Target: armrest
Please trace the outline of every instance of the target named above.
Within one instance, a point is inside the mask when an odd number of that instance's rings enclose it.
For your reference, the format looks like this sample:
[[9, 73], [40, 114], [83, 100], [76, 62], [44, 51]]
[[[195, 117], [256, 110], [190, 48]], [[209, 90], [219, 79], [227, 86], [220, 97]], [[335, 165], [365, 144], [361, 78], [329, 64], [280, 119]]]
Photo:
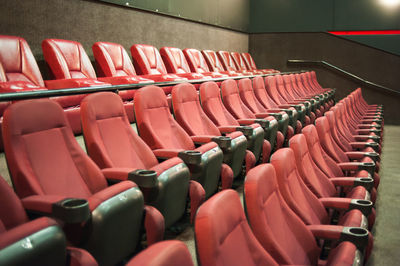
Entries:
[[272, 116], [278, 120], [282, 119], [282, 114], [280, 113], [269, 112], [265, 112], [263, 113], [257, 113], [255, 114], [256, 118], [258, 118], [262, 119], [269, 116]]
[[366, 190], [370, 191], [373, 187], [374, 186], [374, 182], [373, 178], [367, 177], [333, 177], [335, 178], [330, 178], [330, 179], [335, 186], [347, 187], [351, 187], [362, 186], [366, 188]]
[[375, 163], [371, 162], [347, 162], [343, 163], [339, 163], [338, 165], [342, 170], [349, 171], [358, 171], [365, 170], [372, 176], [374, 176], [375, 167]]
[[246, 137], [249, 137], [253, 135], [253, 128], [249, 126], [220, 126], [222, 127], [218, 127], [219, 131], [224, 134], [229, 133], [236, 132], [234, 131], [239, 131], [243, 133]]
[[345, 153], [351, 161], [352, 160], [357, 160], [365, 158], [363, 157], [368, 157], [372, 159], [375, 162], [379, 160], [379, 154], [375, 152], [366, 152], [352, 151], [350, 152], [345, 152]]
[[163, 240], [165, 228], [165, 225], [164, 218], [160, 212], [155, 208], [151, 206], [146, 205], [144, 209], [145, 213], [144, 216], [144, 225], [146, 232], [147, 238], [147, 242], [148, 246], [149, 246]]
[[373, 148], [375, 152], [378, 152], [379, 150], [379, 144], [375, 142], [350, 142], [349, 144], [353, 147], [351, 148], [359, 149], [363, 149], [367, 147], [369, 147]]
[[325, 239], [338, 240], [339, 242], [348, 241], [354, 244], [359, 250], [363, 250], [367, 247], [368, 243], [369, 235], [367, 230], [362, 228], [356, 227], [347, 227], [335, 225], [307, 225], [307, 227], [313, 234], [317, 238]]
[[277, 113], [280, 112], [286, 112], [289, 116], [293, 116], [293, 110], [291, 109], [285, 108], [281, 108], [283, 109], [268, 109], [269, 112]]
[[331, 197], [327, 198], [321, 198], [319, 199], [322, 204], [323, 204], [325, 208], [330, 208], [340, 210], [351, 210], [355, 209], [360, 210], [363, 214], [364, 216], [368, 217], [372, 210], [373, 204], [372, 202], [368, 200], [358, 199], [342, 198]]
[[357, 141], [365, 141], [369, 139], [371, 139], [375, 141], [375, 142], [379, 142], [380, 140], [380, 136], [372, 135], [353, 135], [354, 139]]
[[375, 124], [359, 124], [358, 123], [357, 128], [362, 129], [371, 129], [369, 128], [381, 129], [381, 125], [377, 124], [373, 125]]
[[216, 137], [214, 136], [209, 136], [203, 135], [201, 136], [191, 136], [192, 141], [196, 144], [199, 145], [207, 143], [212, 141], [213, 137]]
[[371, 129], [369, 127], [367, 128], [362, 129], [362, 128], [356, 130], [357, 134], [367, 135], [371, 133], [379, 134], [381, 133], [381, 129]]
[[89, 202], [85, 199], [71, 198], [67, 198], [63, 196], [53, 195], [35, 195], [22, 199], [22, 203], [25, 209], [29, 212], [42, 215], [51, 216], [62, 221], [66, 223], [79, 223], [87, 221], [90, 216]]
[[262, 128], [267, 128], [269, 125], [269, 121], [264, 119], [237, 119], [238, 123], [242, 125], [250, 125], [255, 123], [259, 124]]
[[182, 152], [182, 149], [155, 149], [157, 150], [153, 150], [154, 155], [158, 158], [156, 159], [161, 159], [163, 160], [168, 159], [173, 157], [177, 157], [180, 152]]

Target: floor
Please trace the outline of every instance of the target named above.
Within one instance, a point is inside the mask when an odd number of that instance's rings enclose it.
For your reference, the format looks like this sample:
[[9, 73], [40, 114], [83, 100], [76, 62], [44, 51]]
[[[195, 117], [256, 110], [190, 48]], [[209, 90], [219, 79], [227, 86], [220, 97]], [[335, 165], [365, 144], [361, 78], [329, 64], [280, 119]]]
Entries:
[[[378, 196], [376, 204], [377, 217], [375, 225], [373, 229], [374, 239], [374, 248], [367, 265], [400, 265], [400, 207], [400, 126], [385, 125], [384, 142], [382, 155], [380, 177], [381, 175], [381, 182], [378, 191]], [[185, 242], [191, 253], [196, 266], [197, 264], [194, 239], [193, 227], [189, 226], [180, 234], [175, 238]], [[6, 164], [4, 153], [0, 153], [0, 174], [11, 184], [8, 171]], [[84, 149], [84, 143], [82, 137], [78, 137], [77, 140]], [[242, 194], [243, 187], [239, 187], [235, 190]]]

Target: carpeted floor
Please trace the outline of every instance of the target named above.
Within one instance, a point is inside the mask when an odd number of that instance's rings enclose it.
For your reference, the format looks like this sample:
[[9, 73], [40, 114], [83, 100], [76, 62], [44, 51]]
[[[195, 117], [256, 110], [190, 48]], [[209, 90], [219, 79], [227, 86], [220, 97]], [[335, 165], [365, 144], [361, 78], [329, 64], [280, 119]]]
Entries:
[[385, 125], [384, 132], [384, 143], [381, 161], [382, 161], [380, 173], [381, 181], [378, 191], [378, 195], [376, 204], [377, 218], [372, 232], [374, 236], [374, 248], [367, 265], [400, 265], [400, 182], [400, 126]]

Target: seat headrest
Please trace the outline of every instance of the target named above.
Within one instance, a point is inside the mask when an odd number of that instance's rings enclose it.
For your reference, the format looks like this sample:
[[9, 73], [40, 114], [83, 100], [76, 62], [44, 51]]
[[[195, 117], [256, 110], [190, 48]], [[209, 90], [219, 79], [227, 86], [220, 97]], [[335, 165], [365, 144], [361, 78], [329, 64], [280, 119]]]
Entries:
[[[126, 117], [125, 110], [121, 98], [118, 94], [110, 92], [100, 92], [89, 95], [82, 100], [81, 104], [81, 108], [90, 108], [88, 113], [91, 117], [91, 119], [96, 120], [100, 120], [115, 117]], [[95, 104], [90, 104], [90, 102], [97, 103]]]

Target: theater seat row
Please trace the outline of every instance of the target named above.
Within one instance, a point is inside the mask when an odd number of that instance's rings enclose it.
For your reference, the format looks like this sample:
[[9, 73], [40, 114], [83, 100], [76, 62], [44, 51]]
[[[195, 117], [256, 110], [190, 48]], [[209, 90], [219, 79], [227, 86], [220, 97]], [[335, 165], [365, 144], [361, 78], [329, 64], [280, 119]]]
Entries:
[[[4, 143], [11, 143], [6, 145], [6, 154], [10, 168], [18, 168], [18, 164], [22, 164], [18, 160], [14, 159], [15, 154], [18, 149], [21, 142], [20, 138], [22, 137], [25, 147], [27, 147], [30, 152], [33, 165], [42, 165], [41, 168], [43, 168], [43, 164], [38, 161], [41, 156], [49, 159], [56, 158], [48, 148], [46, 152], [42, 149], [44, 148], [39, 149], [35, 148], [36, 144], [35, 141], [38, 141], [41, 137], [45, 137], [47, 141], [56, 141], [53, 143], [58, 143], [62, 138], [56, 136], [62, 133], [63, 138], [68, 137], [66, 140], [72, 137], [73, 139], [72, 133], [67, 130], [61, 128], [69, 127], [65, 120], [61, 122], [63, 119], [60, 120], [48, 121], [58, 116], [61, 118], [63, 113], [60, 107], [59, 107], [54, 103], [45, 99], [40, 101], [29, 101], [25, 102], [17, 103], [11, 106], [6, 112], [4, 118], [4, 124], [3, 126], [6, 133], [4, 136], [5, 139], [10, 140]], [[334, 206], [344, 210], [344, 206], [350, 206], [350, 204], [353, 209], [355, 207], [351, 205], [351, 200], [356, 199], [364, 199], [363, 204], [367, 205], [366, 189], [372, 187], [363, 183], [371, 183], [371, 177], [375, 178], [377, 174], [375, 168], [370, 172], [371, 166], [376, 166], [370, 162], [366, 165], [363, 164], [359, 165], [352, 163], [350, 164], [351, 168], [343, 168], [349, 170], [368, 170], [367, 176], [364, 176], [363, 180], [356, 180], [354, 179], [350, 180], [349, 178], [345, 179], [346, 186], [352, 183], [354, 187], [354, 183], [358, 187], [358, 191], [360, 191], [360, 184], [365, 186], [362, 186], [364, 192], [348, 192], [349, 195], [360, 195], [362, 196], [353, 197], [349, 196], [350, 200], [344, 201], [340, 201], [337, 203], [332, 203], [332, 201], [326, 200], [321, 202], [328, 202], [326, 206]], [[134, 99], [138, 102], [134, 107], [138, 106], [138, 110], [142, 110], [138, 113], [146, 111], [146, 108], [150, 107], [151, 113], [153, 108], [161, 108], [161, 112], [163, 110], [169, 112], [169, 108], [166, 102], [165, 95], [161, 89], [153, 86], [144, 88], [138, 91], [138, 96]], [[371, 138], [368, 136], [375, 136], [377, 132], [382, 132], [376, 128], [380, 128], [383, 123], [382, 113], [379, 107], [376, 111], [367, 108], [365, 112], [361, 111], [356, 113], [359, 114], [359, 119], [354, 120], [355, 123], [361, 122], [364, 123], [359, 126], [364, 128], [363, 132], [368, 139], [376, 143], [380, 141], [380, 138]], [[36, 210], [36, 212], [44, 213], [49, 212], [49, 204], [51, 207], [55, 203], [59, 203], [65, 201], [64, 197], [52, 197], [46, 200], [45, 198], [40, 199], [40, 197], [30, 196], [32, 197], [25, 198], [23, 202], [25, 207], [32, 210]], [[292, 172], [294, 171], [289, 169], [297, 164], [297, 165], [301, 165], [306, 164], [306, 161], [301, 161], [295, 164], [294, 162], [293, 155], [290, 158], [290, 151], [292, 150], [281, 149], [274, 154], [272, 158], [272, 163], [278, 170], [278, 167], [275, 162], [279, 160], [279, 157], [282, 157], [281, 161], [281, 165], [285, 165], [281, 169], [276, 171], [279, 173]], [[160, 230], [155, 229], [156, 227], [154, 225], [158, 223], [159, 228], [163, 228], [162, 221], [161, 223], [162, 218], [153, 218], [158, 216], [157, 211], [153, 209], [148, 209], [151, 207], [146, 207], [148, 212], [153, 213], [152, 218], [149, 218], [149, 222], [147, 223], [148, 233], [148, 240], [151, 244], [153, 240], [154, 242], [158, 239], [160, 239]], [[338, 220], [341, 221], [345, 221], [341, 224], [346, 225], [351, 225], [353, 226], [358, 223], [364, 227], [368, 227], [368, 224], [365, 224], [365, 220], [356, 217], [360, 214], [352, 215], [348, 213]], [[318, 122], [321, 121], [328, 121], [329, 123], [328, 116], [329, 112], [326, 113], [327, 116], [321, 117], [317, 119], [316, 124], [317, 129], [320, 127], [326, 131], [321, 130], [317, 131], [322, 132], [320, 136], [325, 136], [327, 131], [331, 138], [332, 136], [329, 127], [327, 130], [326, 127], [330, 125]], [[296, 152], [295, 144], [297, 143], [304, 144], [304, 136], [303, 134], [300, 134], [290, 139], [290, 144]], [[324, 179], [320, 176], [315, 179], [308, 181], [307, 184], [317, 185], [311, 191], [316, 194], [323, 193], [323, 191], [317, 191], [318, 187], [318, 182], [320, 183]], [[357, 212], [369, 216], [369, 226], [372, 226], [374, 213], [372, 208], [368, 213], [365, 207]], [[100, 120], [99, 126], [101, 127], [105, 124], [102, 122], [108, 123], [110, 122], [109, 117], [105, 116], [101, 111], [96, 118]], [[74, 155], [75, 161], [77, 157], [77, 149], [74, 145], [72, 140], [67, 141], [68, 145], [66, 145]], [[100, 258], [101, 262], [102, 260], [101, 256], [108, 256], [104, 254], [100, 255], [95, 253], [98, 247], [89, 245], [85, 247], [91, 251], [91, 253], [95, 255], [96, 259]], [[360, 91], [358, 90], [347, 98], [343, 100], [344, 107], [350, 108], [349, 103], [348, 98], [355, 100], [355, 95], [360, 95]], [[103, 106], [104, 102], [95, 100], [93, 101], [100, 104], [100, 110], [104, 107], [107, 110], [111, 113], [113, 113], [112, 108], [111, 108], [113, 104]], [[296, 158], [301, 158], [298, 160], [304, 160], [304, 155], [301, 150], [304, 149], [304, 145], [300, 147], [300, 155]], [[84, 102], [89, 101], [91, 98], [94, 99], [103, 93], [95, 94], [91, 96], [86, 98]], [[46, 167], [58, 165], [50, 160], [46, 160]], [[164, 99], [164, 103], [158, 106], [154, 99]], [[379, 159], [379, 156], [376, 155], [372, 156], [373, 155], [371, 151], [368, 151], [365, 155]], [[290, 189], [301, 190], [306, 191], [307, 187], [303, 185], [303, 188], [299, 187], [294, 187]], [[92, 109], [88, 108], [89, 112], [96, 117], [95, 107]], [[120, 98], [116, 97], [120, 102], [119, 112], [124, 112]], [[313, 125], [309, 125], [302, 130], [307, 133], [307, 129], [310, 128], [312, 133]], [[298, 198], [293, 201], [299, 204], [306, 201]], [[300, 175], [295, 175], [295, 177], [299, 181], [303, 180], [299, 178], [308, 178], [308, 176], [303, 177]], [[56, 125], [57, 131], [52, 130], [51, 123], [55, 123]], [[352, 113], [347, 113], [349, 117], [354, 118], [354, 108]], [[11, 131], [9, 130], [19, 132], [18, 135], [7, 133]], [[35, 133], [34, 127], [40, 126], [39, 132]], [[315, 199], [314, 205], [310, 203], [313, 208], [309, 208], [314, 210], [318, 209], [315, 204]], [[78, 171], [82, 172], [82, 164], [78, 165]], [[14, 185], [18, 186], [19, 181], [13, 179]], [[107, 95], [107, 99], [111, 99], [113, 97], [110, 95], [117, 96], [113, 94]], [[153, 119], [151, 119], [151, 115], [147, 122], [151, 124], [151, 120], [155, 120], [153, 115]], [[69, 164], [66, 168], [71, 169], [76, 168]], [[141, 123], [138, 118], [138, 126], [140, 132]], [[47, 114], [52, 114], [50, 118], [45, 116], [45, 110]], [[54, 168], [50, 168], [53, 175], [56, 172]], [[101, 212], [101, 210], [96, 209], [92, 210], [92, 214], [97, 211]], [[362, 102], [358, 98], [358, 104], [362, 107]], [[44, 177], [47, 171], [42, 172], [41, 177]], [[34, 123], [35, 120], [37, 122], [41, 120], [48, 122]], [[147, 106], [148, 103], [155, 104], [154, 106]], [[360, 149], [361, 145], [355, 145], [356, 148]], [[130, 125], [127, 121], [126, 116], [125, 118], [126, 124]], [[317, 171], [316, 163], [313, 167]], [[69, 177], [72, 177], [71, 173], [67, 173]], [[323, 207], [319, 207], [320, 211], [324, 209]], [[290, 182], [291, 185], [295, 184], [295, 182]], [[16, 174], [15, 174], [11, 176], [21, 176]], [[284, 177], [278, 180], [283, 180], [286, 178]], [[147, 128], [151, 128], [151, 126], [147, 125]], [[353, 168], [355, 164], [358, 168]], [[89, 198], [89, 208], [91, 201]], [[323, 218], [323, 220], [327, 221], [327, 218]], [[114, 122], [111, 122], [112, 125], [115, 125]], [[58, 145], [49, 145], [54, 147]], [[29, 180], [23, 180], [22, 183]], [[301, 172], [299, 169], [294, 170]], [[141, 96], [142, 92], [145, 96]], [[61, 177], [57, 173], [56, 176]], [[136, 182], [140, 182], [139, 178]], [[104, 230], [108, 230], [106, 226]], [[105, 242], [101, 242], [103, 246]], [[372, 125], [367, 123], [372, 122]], [[373, 147], [378, 146], [376, 145], [372, 145]], [[335, 195], [339, 192], [334, 192]], [[318, 197], [317, 194], [313, 197]], [[145, 99], [147, 93], [147, 100]], [[55, 107], [59, 108], [57, 111]], [[117, 184], [124, 184], [121, 182]], [[303, 221], [307, 224], [306, 220]], [[231, 81], [225, 81], [227, 83]], [[186, 84], [181, 86], [187, 86]], [[51, 104], [54, 107], [50, 107]], [[366, 127], [369, 130], [365, 130]], [[26, 155], [22, 156], [26, 158]], [[72, 182], [69, 179], [68, 182]], [[324, 185], [324, 186], [326, 190], [326, 185]], [[20, 191], [24, 191], [22, 188]], [[372, 203], [368, 205], [372, 206]], [[301, 217], [300, 213], [298, 217]], [[96, 221], [90, 221], [92, 223]], [[94, 169], [92, 166], [92, 171]], [[278, 158], [276, 161], [275, 158]], [[348, 103], [346, 106], [346, 102]], [[49, 109], [51, 109], [49, 113]], [[339, 207], [337, 206], [339, 203]], [[59, 133], [56, 132], [60, 131]], [[315, 132], [314, 137], [315, 139]], [[51, 184], [48, 185], [52, 186]], [[146, 219], [145, 222], [146, 225]]]
[[[379, 161], [379, 152], [369, 150], [365, 151], [364, 143], [357, 143], [351, 152], [343, 152], [347, 157], [344, 162], [338, 162], [327, 153], [329, 147], [324, 145], [323, 138], [330, 138], [336, 144], [329, 126], [334, 122], [328, 118], [336, 115], [335, 109], [316, 119], [316, 124], [307, 125], [300, 133], [292, 137], [289, 141], [290, 148], [281, 148], [272, 155], [270, 164], [262, 164], [250, 170], [246, 176], [243, 199], [246, 216], [243, 210], [238, 194], [231, 190], [222, 191], [208, 200], [199, 208], [195, 224], [196, 245], [199, 263], [203, 265], [363, 265], [371, 254], [373, 245], [373, 237], [369, 231], [372, 227], [375, 219], [374, 195], [379, 180], [375, 163]], [[361, 95], [361, 89], [357, 89], [338, 103], [337, 108], [342, 107], [346, 114], [342, 119], [344, 123], [355, 125], [355, 134], [343, 128], [338, 129], [343, 135], [362, 134], [353, 136], [374, 144], [375, 148], [381, 143], [383, 120], [383, 111], [381, 106], [367, 105]], [[344, 151], [338, 146], [339, 153]]]

